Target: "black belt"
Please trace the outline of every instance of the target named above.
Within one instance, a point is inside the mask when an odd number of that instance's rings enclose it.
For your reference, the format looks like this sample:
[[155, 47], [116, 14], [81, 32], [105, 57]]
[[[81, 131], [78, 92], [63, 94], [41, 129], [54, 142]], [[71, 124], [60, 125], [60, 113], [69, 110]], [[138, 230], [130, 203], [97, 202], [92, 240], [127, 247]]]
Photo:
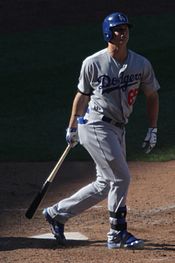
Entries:
[[114, 125], [115, 126], [121, 128], [121, 129], [125, 127], [125, 124], [116, 122], [110, 118], [109, 118], [105, 116], [103, 116], [102, 119], [104, 121]]

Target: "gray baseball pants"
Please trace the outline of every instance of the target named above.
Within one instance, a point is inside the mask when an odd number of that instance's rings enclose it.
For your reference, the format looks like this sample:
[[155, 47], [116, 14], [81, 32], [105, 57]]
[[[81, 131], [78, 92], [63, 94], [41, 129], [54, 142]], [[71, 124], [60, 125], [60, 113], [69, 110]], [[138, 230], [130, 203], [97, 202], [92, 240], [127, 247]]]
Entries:
[[70, 218], [77, 215], [108, 197], [108, 211], [115, 212], [121, 199], [120, 207], [126, 206], [126, 199], [131, 176], [128, 167], [125, 156], [125, 129], [122, 129], [103, 121], [97, 121], [95, 122], [88, 122], [85, 124], [78, 124], [78, 131], [80, 140], [80, 144], [82, 144], [92, 157], [96, 165], [96, 180], [84, 187], [68, 198], [62, 200], [57, 203], [48, 209], [50, 216], [56, 219], [63, 224]]

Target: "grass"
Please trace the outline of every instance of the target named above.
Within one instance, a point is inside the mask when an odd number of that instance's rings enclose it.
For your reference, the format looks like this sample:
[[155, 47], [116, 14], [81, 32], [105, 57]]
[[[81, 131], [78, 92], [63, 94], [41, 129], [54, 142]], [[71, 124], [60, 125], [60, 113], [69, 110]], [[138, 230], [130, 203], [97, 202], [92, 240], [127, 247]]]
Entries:
[[[94, 52], [101, 49], [105, 46], [101, 36], [101, 25], [97, 24], [90, 24], [78, 26], [68, 26], [28, 32], [21, 32], [1, 35], [0, 46], [1, 55], [0, 76], [1, 97], [0, 102], [0, 142], [1, 146], [0, 151], [0, 161], [43, 161], [56, 160], [63, 151], [66, 146], [64, 137], [70, 113], [72, 100], [75, 93], [81, 64], [83, 59]], [[131, 117], [127, 129], [127, 144], [128, 160], [135, 160], [162, 161], [175, 159], [175, 139], [174, 135], [175, 123], [174, 116], [175, 108], [174, 104], [175, 92], [173, 85], [174, 74], [173, 65], [175, 58], [174, 50], [175, 40], [172, 33], [175, 20], [174, 16], [161, 15], [156, 17], [152, 16], [133, 17], [132, 21], [135, 25], [130, 37], [129, 47], [150, 59], [152, 63], [158, 79], [161, 85], [160, 96], [160, 110], [158, 139], [158, 143], [157, 147], [151, 155], [143, 155], [140, 145], [146, 133], [148, 125], [146, 120], [145, 111], [144, 98], [141, 94], [136, 103], [133, 115]], [[68, 157], [71, 160], [87, 160], [89, 156], [82, 147], [77, 146]]]

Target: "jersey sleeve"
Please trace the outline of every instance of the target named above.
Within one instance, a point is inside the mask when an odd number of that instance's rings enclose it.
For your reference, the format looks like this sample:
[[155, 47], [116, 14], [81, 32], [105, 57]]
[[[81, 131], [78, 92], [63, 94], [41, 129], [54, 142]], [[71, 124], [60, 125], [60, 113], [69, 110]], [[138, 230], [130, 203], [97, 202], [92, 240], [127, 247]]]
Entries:
[[146, 93], [153, 91], [158, 91], [156, 90], [160, 89], [160, 86], [155, 76], [155, 74], [151, 64], [147, 59], [145, 59], [144, 64], [143, 76], [142, 77], [141, 86], [140, 86], [142, 90], [143, 90], [145, 94]]
[[92, 69], [90, 65], [87, 60], [84, 60], [82, 64], [82, 65], [80, 73], [78, 87], [78, 91], [82, 93], [83, 94], [87, 95], [91, 95], [92, 91], [91, 81], [90, 77], [92, 74]]

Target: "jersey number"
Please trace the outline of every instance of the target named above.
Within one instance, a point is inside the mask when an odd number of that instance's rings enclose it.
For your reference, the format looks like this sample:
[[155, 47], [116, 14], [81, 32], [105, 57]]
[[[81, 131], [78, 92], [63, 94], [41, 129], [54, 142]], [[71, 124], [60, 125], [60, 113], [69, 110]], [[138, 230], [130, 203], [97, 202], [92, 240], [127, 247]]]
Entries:
[[129, 90], [128, 95], [128, 103], [131, 107], [132, 104], [134, 104], [136, 97], [139, 91], [139, 89], [137, 88], [135, 89], [133, 89]]

